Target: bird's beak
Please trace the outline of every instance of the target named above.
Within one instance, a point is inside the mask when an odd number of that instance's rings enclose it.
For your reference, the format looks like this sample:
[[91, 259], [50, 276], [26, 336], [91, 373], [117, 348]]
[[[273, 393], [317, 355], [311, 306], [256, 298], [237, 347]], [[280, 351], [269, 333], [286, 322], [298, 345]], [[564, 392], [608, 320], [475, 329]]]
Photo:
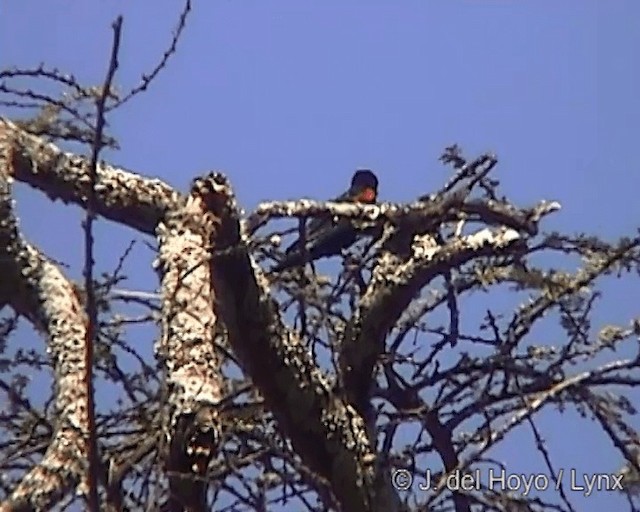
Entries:
[[369, 203], [374, 202], [376, 199], [376, 192], [373, 188], [367, 187], [358, 194], [356, 198], [357, 201]]

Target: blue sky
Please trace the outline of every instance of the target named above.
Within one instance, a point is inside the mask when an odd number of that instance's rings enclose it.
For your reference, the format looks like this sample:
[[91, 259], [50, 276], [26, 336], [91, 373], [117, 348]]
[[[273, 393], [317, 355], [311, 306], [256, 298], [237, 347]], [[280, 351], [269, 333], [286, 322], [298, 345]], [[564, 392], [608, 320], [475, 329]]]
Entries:
[[[444, 147], [457, 142], [469, 157], [490, 149], [501, 159], [497, 172], [506, 194], [523, 206], [544, 198], [560, 200], [564, 208], [543, 226], [572, 232], [589, 231], [611, 238], [634, 232], [640, 218], [638, 157], [640, 106], [640, 3], [636, 1], [424, 1], [420, 0], [315, 2], [296, 0], [263, 2], [227, 1], [196, 2], [177, 54], [149, 91], [109, 118], [111, 133], [118, 138], [123, 150], [105, 152], [102, 157], [141, 173], [161, 178], [185, 191], [194, 175], [216, 168], [228, 173], [246, 210], [265, 199], [326, 198], [345, 187], [354, 168], [367, 165], [378, 173], [382, 199], [402, 202], [439, 187], [450, 175], [436, 160]], [[141, 73], [151, 69], [167, 45], [181, 2], [70, 1], [46, 2], [4, 2], [0, 9], [0, 67], [43, 63], [74, 73], [84, 83], [102, 84], [110, 50], [112, 18], [121, 13], [125, 16], [121, 58], [116, 83], [125, 88], [137, 84]], [[51, 203], [40, 195], [17, 185], [16, 194], [23, 229], [47, 254], [71, 264], [70, 275], [79, 277], [83, 266], [78, 209]], [[594, 430], [582, 421], [580, 431], [572, 431], [571, 421], [556, 427], [550, 419], [546, 433], [553, 438], [564, 468], [584, 463], [610, 471], [618, 466], [610, 445], [594, 448]], [[97, 228], [98, 269], [112, 269], [122, 251], [137, 234], [101, 221]], [[637, 313], [638, 287], [616, 284], [617, 296], [597, 312], [599, 322], [624, 321]], [[130, 267], [131, 287], [150, 289], [157, 286], [149, 266], [152, 254], [138, 244]], [[584, 512], [623, 505], [616, 495], [604, 494], [576, 502]]]

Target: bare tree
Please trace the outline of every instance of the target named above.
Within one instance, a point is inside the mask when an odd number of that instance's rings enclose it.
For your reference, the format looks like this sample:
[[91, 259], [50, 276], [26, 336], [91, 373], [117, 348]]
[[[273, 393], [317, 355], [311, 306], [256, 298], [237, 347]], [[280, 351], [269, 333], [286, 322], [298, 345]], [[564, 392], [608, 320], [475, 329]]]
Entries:
[[[627, 493], [630, 509], [637, 510], [638, 436], [630, 420], [635, 411], [628, 392], [640, 383], [639, 319], [595, 330], [590, 323], [594, 306], [606, 298], [597, 285], [605, 278], [632, 279], [640, 267], [640, 236], [608, 242], [593, 236], [542, 232], [545, 217], [560, 210], [557, 201], [522, 207], [500, 195], [500, 185], [492, 176], [498, 159], [489, 153], [468, 161], [455, 146], [445, 150], [441, 162], [452, 167], [454, 176], [436, 192], [406, 204], [360, 204], [310, 201], [270, 202], [243, 216], [229, 180], [220, 172], [197, 177], [186, 195], [164, 183], [99, 161], [100, 148], [118, 144], [105, 131], [105, 116], [147, 88], [175, 52], [191, 6], [187, 1], [170, 44], [158, 65], [129, 93], [118, 95], [110, 84], [116, 74], [122, 18], [114, 22], [114, 42], [105, 82], [101, 87], [84, 87], [72, 76], [44, 67], [0, 71], [0, 89], [5, 107], [37, 109], [37, 115], [18, 120], [0, 119], [0, 352], [0, 391], [8, 405], [0, 415], [0, 511], [49, 510], [85, 500], [89, 509], [126, 510], [290, 510], [397, 511], [575, 511], [562, 474], [536, 423], [540, 411], [552, 409], [561, 422], [570, 408], [597, 424], [621, 456], [621, 473], [609, 475], [609, 485]], [[14, 180], [86, 210], [84, 285], [69, 280], [61, 266], [28, 241], [15, 216], [11, 187]], [[112, 274], [94, 278], [92, 225], [96, 215], [155, 238], [160, 293], [124, 290], [127, 251]], [[349, 219], [361, 231], [361, 241], [343, 253], [338, 275], [324, 276], [310, 265], [281, 273], [269, 272], [270, 261], [281, 259], [280, 241], [315, 217]], [[528, 426], [555, 493], [513, 493], [492, 483], [488, 471], [508, 470], [492, 459], [492, 449], [518, 426]], [[521, 304], [506, 313], [487, 306], [478, 325], [460, 301], [506, 285]], [[24, 388], [30, 373], [50, 371], [56, 386], [43, 406], [35, 405]], [[129, 324], [149, 324], [159, 331], [153, 360], [123, 333]], [[98, 378], [117, 384], [122, 392], [115, 408], [93, 411], [93, 387]], [[20, 317], [41, 332], [47, 351], [26, 351], [13, 345]], [[26, 77], [50, 81], [61, 87], [60, 97], [12, 86], [12, 79]], [[547, 344], [532, 331], [546, 316], [555, 320], [564, 338]], [[581, 264], [576, 272], [560, 271], [535, 263], [545, 254]], [[91, 145], [91, 157], [63, 150], [70, 141]], [[277, 230], [273, 219], [298, 217], [298, 228]], [[453, 489], [451, 477], [470, 479], [474, 485]], [[114, 304], [129, 304], [131, 315], [114, 314]]]

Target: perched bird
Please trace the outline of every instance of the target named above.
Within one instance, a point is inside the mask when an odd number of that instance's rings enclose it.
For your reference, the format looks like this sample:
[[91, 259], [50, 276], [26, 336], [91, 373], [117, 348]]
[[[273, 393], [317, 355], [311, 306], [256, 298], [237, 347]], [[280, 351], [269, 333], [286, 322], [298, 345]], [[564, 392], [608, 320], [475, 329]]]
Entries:
[[[286, 257], [271, 270], [279, 272], [292, 267], [301, 265], [308, 261], [313, 261], [320, 258], [334, 255], [353, 244], [356, 240], [358, 231], [349, 219], [342, 219], [336, 222], [332, 217], [314, 218], [307, 226], [305, 240], [305, 251], [299, 239], [286, 249]], [[369, 170], [357, 170], [352, 177], [350, 189], [331, 201], [338, 202], [348, 202], [375, 203], [377, 196], [378, 180], [375, 174]]]

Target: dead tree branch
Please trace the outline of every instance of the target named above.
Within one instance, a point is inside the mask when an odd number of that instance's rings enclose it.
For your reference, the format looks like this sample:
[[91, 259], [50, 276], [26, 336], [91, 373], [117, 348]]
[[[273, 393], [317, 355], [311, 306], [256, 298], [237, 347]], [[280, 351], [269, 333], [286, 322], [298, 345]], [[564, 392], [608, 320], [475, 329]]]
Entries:
[[47, 347], [53, 362], [57, 387], [55, 405], [58, 419], [56, 429], [43, 457], [22, 479], [9, 498], [0, 508], [4, 512], [50, 508], [66, 493], [75, 487], [80, 494], [88, 492], [86, 458], [89, 428], [88, 421], [88, 397], [85, 379], [87, 368], [85, 359], [87, 320], [73, 285], [66, 279], [59, 269], [21, 236], [11, 207], [10, 180], [11, 156], [5, 140], [0, 139], [0, 274], [4, 277], [0, 281], [1, 295], [9, 298], [9, 304], [17, 313], [27, 318], [47, 339]]
[[182, 207], [167, 216], [157, 227], [159, 250], [156, 266], [161, 276], [162, 300], [162, 333], [158, 353], [167, 371], [166, 385], [169, 410], [163, 428], [167, 434], [169, 449], [166, 468], [170, 471], [171, 511], [186, 507], [191, 511], [206, 510], [206, 486], [203, 478], [210, 459], [214, 454], [220, 431], [217, 404], [221, 401], [223, 386], [221, 380], [220, 357], [215, 348], [214, 335], [217, 318], [217, 291], [211, 287], [210, 267], [212, 230], [217, 219], [208, 213], [197, 196], [190, 196]]
[[[6, 119], [0, 119], [0, 142], [9, 159], [9, 171], [16, 180], [26, 183], [43, 192], [52, 199], [83, 206], [89, 194], [90, 184], [88, 173], [91, 163], [87, 158], [60, 150], [55, 144], [49, 143], [20, 129], [16, 124]], [[101, 162], [97, 165], [95, 189], [95, 213], [99, 215], [145, 233], [153, 235], [156, 226], [166, 212], [177, 207], [180, 194], [160, 180], [144, 178], [137, 174]]]
[[89, 172], [89, 185], [86, 206], [86, 216], [84, 228], [85, 238], [85, 267], [84, 271], [86, 299], [86, 309], [88, 319], [85, 348], [85, 384], [87, 392], [88, 447], [87, 456], [89, 464], [88, 473], [88, 506], [91, 511], [96, 512], [100, 509], [98, 494], [98, 470], [100, 454], [98, 452], [96, 436], [93, 373], [94, 349], [96, 327], [98, 319], [93, 277], [94, 256], [93, 233], [92, 229], [95, 216], [97, 169], [99, 154], [102, 148], [102, 135], [105, 123], [105, 110], [106, 102], [118, 64], [118, 57], [123, 19], [120, 15], [113, 24], [113, 41], [109, 65], [102, 92], [96, 104], [97, 118]]

